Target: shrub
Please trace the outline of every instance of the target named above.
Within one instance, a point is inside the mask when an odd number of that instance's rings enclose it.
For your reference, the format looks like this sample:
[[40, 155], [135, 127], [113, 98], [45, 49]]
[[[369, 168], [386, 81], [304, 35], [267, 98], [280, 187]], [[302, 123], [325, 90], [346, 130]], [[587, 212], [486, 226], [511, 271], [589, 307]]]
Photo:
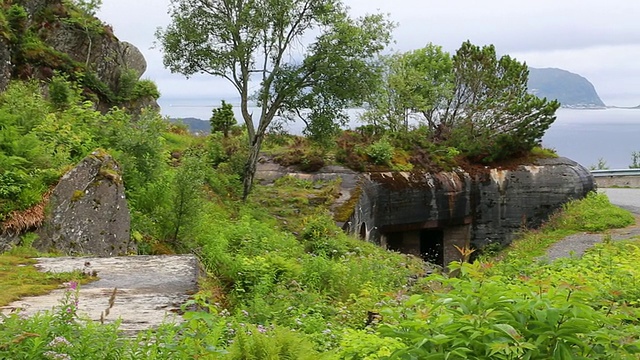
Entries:
[[222, 132], [225, 138], [229, 136], [229, 132], [232, 126], [234, 126], [237, 122], [234, 115], [233, 110], [233, 106], [227, 103], [223, 100], [220, 108], [216, 108], [212, 110], [212, 115], [210, 119], [211, 131], [212, 133], [217, 132]]
[[625, 210], [611, 204], [606, 194], [601, 194], [594, 192], [590, 192], [584, 199], [571, 201], [563, 206], [563, 211], [548, 222], [551, 229], [560, 229], [576, 231], [589, 231], [596, 232], [614, 228], [621, 228], [632, 224], [635, 220], [632, 214]]
[[382, 165], [389, 165], [392, 158], [394, 154], [394, 148], [392, 144], [385, 138], [383, 138], [372, 144], [365, 149], [367, 154], [375, 164]]
[[150, 97], [156, 100], [161, 96], [156, 84], [152, 80], [148, 79], [141, 79], [136, 82], [133, 89], [131, 96], [133, 100], [139, 99], [147, 97]]
[[326, 357], [318, 353], [313, 349], [313, 344], [302, 334], [275, 326], [266, 327], [262, 325], [249, 325], [240, 329], [233, 343], [229, 349], [228, 359], [235, 360], [262, 359], [321, 359]]

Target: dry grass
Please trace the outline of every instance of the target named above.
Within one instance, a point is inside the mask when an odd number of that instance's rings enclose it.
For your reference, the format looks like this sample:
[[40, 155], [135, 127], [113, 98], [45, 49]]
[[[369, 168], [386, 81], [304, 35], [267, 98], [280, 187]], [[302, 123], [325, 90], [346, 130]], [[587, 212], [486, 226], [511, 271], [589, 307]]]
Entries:
[[41, 226], [45, 218], [45, 208], [49, 201], [52, 192], [51, 190], [44, 194], [41, 202], [34, 206], [28, 209], [20, 211], [14, 211], [9, 214], [4, 222], [2, 222], [1, 227], [2, 233], [9, 234], [20, 234], [34, 228]]

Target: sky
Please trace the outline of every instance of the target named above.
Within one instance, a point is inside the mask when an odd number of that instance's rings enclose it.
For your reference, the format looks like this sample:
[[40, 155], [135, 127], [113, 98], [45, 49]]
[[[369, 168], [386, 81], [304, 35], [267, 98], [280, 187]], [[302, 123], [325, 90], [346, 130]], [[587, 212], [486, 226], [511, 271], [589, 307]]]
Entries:
[[[452, 54], [466, 39], [477, 45], [493, 44], [499, 54], [507, 54], [534, 67], [542, 68], [549, 67], [560, 68], [582, 75], [592, 82], [605, 104], [612, 106], [640, 106], [640, 41], [640, 0], [547, 0], [525, 1], [501, 0], [343, 0], [355, 17], [370, 13], [385, 13], [398, 25], [394, 32], [394, 42], [389, 50], [403, 52], [423, 47], [428, 43], [439, 45]], [[223, 80], [207, 75], [195, 76], [188, 80], [182, 75], [164, 69], [161, 50], [154, 47], [154, 33], [157, 27], [166, 27], [171, 21], [168, 14], [169, 0], [104, 0], [98, 17], [112, 26], [117, 37], [138, 47], [145, 56], [149, 67], [143, 77], [155, 81], [162, 95], [159, 101], [164, 115], [179, 116], [185, 106], [210, 104], [217, 106], [222, 98], [237, 98], [233, 88]]]

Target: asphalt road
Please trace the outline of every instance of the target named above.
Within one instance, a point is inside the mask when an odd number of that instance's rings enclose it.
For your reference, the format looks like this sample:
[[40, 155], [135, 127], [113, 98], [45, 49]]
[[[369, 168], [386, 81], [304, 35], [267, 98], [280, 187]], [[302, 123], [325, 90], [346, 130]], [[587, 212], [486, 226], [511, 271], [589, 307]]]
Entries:
[[631, 211], [636, 214], [640, 214], [640, 189], [636, 188], [600, 188], [597, 192], [604, 193], [608, 196], [611, 203]]

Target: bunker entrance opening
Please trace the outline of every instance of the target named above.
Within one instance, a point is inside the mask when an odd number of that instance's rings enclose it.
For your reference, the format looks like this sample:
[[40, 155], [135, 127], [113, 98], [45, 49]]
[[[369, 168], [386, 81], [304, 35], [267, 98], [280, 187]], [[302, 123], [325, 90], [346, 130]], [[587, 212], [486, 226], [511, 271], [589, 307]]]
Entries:
[[386, 234], [388, 249], [421, 257], [425, 261], [439, 265], [444, 266], [444, 229], [423, 229], [415, 231], [395, 232]]

